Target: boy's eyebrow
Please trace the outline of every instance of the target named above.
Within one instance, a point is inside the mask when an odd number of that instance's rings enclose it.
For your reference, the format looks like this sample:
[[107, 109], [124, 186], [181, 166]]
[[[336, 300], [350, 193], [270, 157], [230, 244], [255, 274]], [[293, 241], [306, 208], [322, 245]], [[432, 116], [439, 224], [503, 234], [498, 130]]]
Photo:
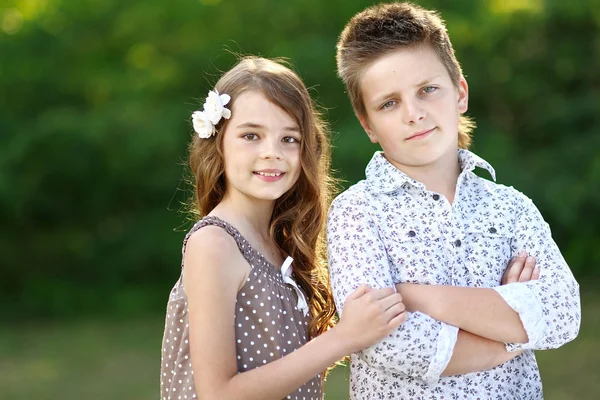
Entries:
[[414, 86], [420, 87], [418, 86], [423, 86], [440, 77], [440, 75], [437, 75], [430, 78], [426, 79], [419, 83]]
[[[440, 77], [440, 75], [437, 75], [430, 78], [428, 78], [414, 85], [414, 87], [419, 87], [424, 86], [428, 84], [432, 81]], [[397, 94], [397, 91], [391, 91], [393, 92], [389, 92], [384, 95], [380, 96], [377, 97], [374, 102], [376, 103], [393, 96]]]
[[[238, 129], [248, 128], [259, 129], [265, 129], [265, 126], [262, 125], [258, 123], [251, 122], [247, 122], [242, 124], [241, 124], [236, 127]], [[296, 132], [300, 133], [300, 128], [297, 126], [289, 126], [282, 128], [286, 131]]]

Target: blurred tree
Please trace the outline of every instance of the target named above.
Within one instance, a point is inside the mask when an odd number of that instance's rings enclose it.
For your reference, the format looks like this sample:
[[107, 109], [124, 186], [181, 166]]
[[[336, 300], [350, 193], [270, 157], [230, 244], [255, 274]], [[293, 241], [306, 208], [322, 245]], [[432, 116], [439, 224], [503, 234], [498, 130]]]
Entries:
[[[231, 52], [289, 57], [324, 108], [335, 132], [334, 166], [349, 184], [363, 178], [363, 169], [376, 147], [369, 144], [355, 117], [335, 71], [334, 47], [339, 32], [350, 17], [372, 3], [355, 0], [252, 1], [228, 0], [118, 2], [114, 0], [91, 0], [72, 2], [56, 0], [4, 0], [0, 12], [0, 283], [3, 313], [10, 317], [51, 316], [98, 312], [130, 313], [163, 309], [168, 291], [179, 273], [181, 239], [189, 225], [181, 205], [190, 195], [184, 172], [186, 144], [191, 134], [189, 116], [221, 73], [236, 61]], [[600, 0], [565, 1], [430, 1], [419, 3], [441, 10], [470, 86], [470, 113], [477, 121], [474, 150], [495, 165], [500, 180], [530, 195], [551, 225], [557, 241], [577, 275], [599, 274], [593, 266], [600, 262], [600, 202], [599, 108], [600, 98]]]

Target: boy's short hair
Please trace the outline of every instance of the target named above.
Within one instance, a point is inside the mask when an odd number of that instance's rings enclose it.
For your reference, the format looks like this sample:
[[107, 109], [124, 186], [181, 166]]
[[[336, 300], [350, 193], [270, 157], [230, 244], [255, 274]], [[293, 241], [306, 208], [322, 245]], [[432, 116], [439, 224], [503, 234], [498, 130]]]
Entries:
[[[355, 113], [362, 118], [366, 118], [366, 111], [360, 86], [360, 82], [365, 71], [377, 59], [398, 49], [423, 45], [430, 45], [448, 72], [454, 86], [458, 88], [462, 72], [461, 66], [457, 60], [444, 23], [438, 13], [410, 3], [391, 3], [372, 6], [357, 14], [350, 20], [342, 32], [338, 41], [336, 54], [338, 74], [345, 84]], [[458, 146], [467, 149], [471, 142], [471, 132], [476, 124], [468, 117], [461, 114], [459, 119]]]

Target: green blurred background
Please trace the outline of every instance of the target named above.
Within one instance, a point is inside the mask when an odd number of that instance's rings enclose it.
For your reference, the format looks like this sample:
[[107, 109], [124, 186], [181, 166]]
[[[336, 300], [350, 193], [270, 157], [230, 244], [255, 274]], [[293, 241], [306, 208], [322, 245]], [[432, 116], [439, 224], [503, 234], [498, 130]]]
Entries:
[[[158, 374], [164, 310], [169, 290], [179, 275], [181, 240], [191, 224], [183, 205], [190, 194], [183, 165], [191, 132], [189, 118], [221, 73], [236, 61], [230, 52], [289, 57], [321, 105], [334, 129], [334, 167], [347, 185], [363, 178], [363, 169], [374, 150], [354, 117], [342, 85], [335, 75], [334, 45], [338, 34], [351, 16], [374, 2], [351, 0], [171, 0], [119, 1], [115, 0], [0, 0], [0, 387], [1, 399], [158, 399]], [[514, 186], [532, 198], [553, 229], [553, 235], [582, 286], [583, 323], [580, 338], [557, 351], [537, 352], [547, 399], [595, 399], [600, 397], [600, 293], [595, 289], [600, 280], [600, 153], [600, 0], [561, 1], [557, 0], [422, 0], [419, 4], [441, 10], [470, 86], [470, 114], [477, 122], [473, 149], [496, 167], [498, 182]], [[347, 399], [346, 369], [338, 368], [328, 381], [326, 399]]]

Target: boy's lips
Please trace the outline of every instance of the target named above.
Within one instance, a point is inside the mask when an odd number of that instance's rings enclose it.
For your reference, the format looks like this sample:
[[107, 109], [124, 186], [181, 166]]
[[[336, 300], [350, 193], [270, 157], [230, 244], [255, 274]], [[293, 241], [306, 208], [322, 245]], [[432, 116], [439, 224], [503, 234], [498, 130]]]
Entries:
[[418, 132], [414, 134], [406, 139], [404, 140], [413, 140], [422, 138], [428, 135], [429, 134], [434, 130], [435, 130], [435, 127], [430, 129]]

